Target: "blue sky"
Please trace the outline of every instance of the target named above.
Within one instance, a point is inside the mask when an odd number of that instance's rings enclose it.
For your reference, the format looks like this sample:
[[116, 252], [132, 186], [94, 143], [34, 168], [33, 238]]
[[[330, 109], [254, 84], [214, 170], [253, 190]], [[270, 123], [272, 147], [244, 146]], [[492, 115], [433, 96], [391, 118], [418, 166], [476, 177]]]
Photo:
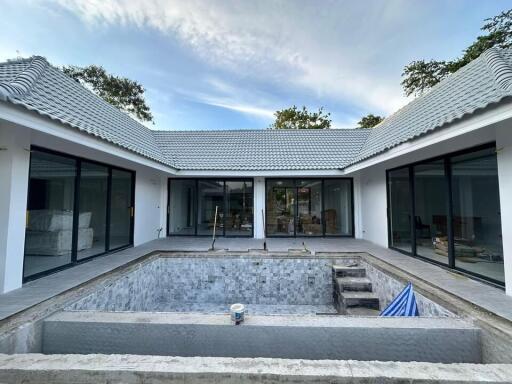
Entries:
[[373, 0], [359, 1], [299, 0], [291, 1], [141, 0], [61, 0], [57, 1], [1, 0], [0, 61], [18, 56], [42, 55], [55, 65], [103, 65], [109, 72], [138, 80], [146, 89], [146, 97], [155, 117], [155, 129], [233, 129], [266, 128], [272, 121], [273, 111], [296, 104], [315, 109], [322, 106], [330, 112], [335, 128], [354, 127], [361, 116], [370, 113], [388, 115], [406, 103], [400, 84], [403, 66], [414, 59], [453, 59], [479, 35], [483, 19], [497, 14], [510, 7], [510, 1], [438, 0]]

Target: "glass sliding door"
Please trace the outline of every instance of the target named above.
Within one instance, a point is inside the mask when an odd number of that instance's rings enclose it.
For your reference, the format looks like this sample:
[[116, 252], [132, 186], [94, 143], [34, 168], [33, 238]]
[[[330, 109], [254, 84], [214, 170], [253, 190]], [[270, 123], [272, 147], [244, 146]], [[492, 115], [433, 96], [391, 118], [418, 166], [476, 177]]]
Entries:
[[[224, 182], [215, 180], [200, 180], [198, 183], [198, 194], [197, 217], [197, 235], [212, 235], [216, 223], [216, 234], [222, 236], [224, 229]], [[217, 218], [215, 221], [215, 214], [217, 210]]]
[[322, 180], [296, 180], [297, 192], [297, 230], [296, 234], [299, 236], [323, 236], [322, 205]]
[[[389, 246], [452, 268], [475, 275], [500, 285], [504, 285], [504, 274], [503, 253], [497, 161], [494, 145], [486, 145], [477, 148], [443, 156], [434, 160], [429, 160], [388, 171], [388, 212]], [[412, 172], [414, 176], [412, 181], [409, 176]], [[409, 221], [414, 216], [413, 223]]]
[[75, 189], [77, 169], [77, 163], [75, 159], [40, 151], [33, 150], [31, 154], [27, 211], [26, 233], [25, 241], [24, 278], [64, 266], [72, 262], [73, 224], [75, 201]]
[[134, 211], [133, 202], [133, 195], [132, 191], [133, 185], [133, 173], [118, 169], [112, 169], [111, 180], [110, 215], [109, 240], [109, 249], [112, 250], [130, 245], [132, 241], [132, 220]]
[[107, 212], [109, 170], [108, 167], [84, 161], [82, 161], [80, 173], [79, 212], [79, 218], [77, 244], [77, 259], [79, 260], [104, 253], [106, 248]]
[[324, 209], [325, 235], [330, 236], [351, 236], [353, 232], [352, 186], [352, 181], [348, 179], [324, 179], [324, 190], [323, 194], [324, 200]]
[[215, 223], [215, 212], [217, 207], [216, 236], [230, 236], [253, 237], [253, 179], [242, 179], [238, 180], [232, 179], [169, 179], [168, 212], [168, 235], [212, 236]]
[[296, 199], [296, 188], [293, 180], [268, 180], [266, 187], [266, 234], [273, 236], [295, 236]]
[[226, 199], [225, 216], [225, 235], [230, 236], [251, 235], [253, 228], [253, 181], [226, 181], [225, 184]]
[[448, 234], [448, 207], [449, 209], [447, 182], [445, 172], [445, 167], [444, 160], [443, 159], [417, 165], [414, 168], [415, 208], [415, 219], [414, 224], [416, 239], [417, 255], [445, 264], [449, 264], [448, 253], [449, 253]]
[[180, 179], [171, 179], [169, 186], [169, 234], [180, 235], [196, 235], [196, 224], [195, 205], [197, 193], [196, 188], [196, 180]]
[[453, 211], [452, 223], [453, 227], [455, 267], [504, 283], [504, 272], [499, 191], [497, 169], [497, 162], [494, 148], [490, 148], [479, 151], [454, 157], [451, 160], [452, 199]]
[[410, 174], [409, 167], [391, 171], [388, 174], [388, 196], [390, 228], [390, 246], [396, 248], [409, 252], [412, 252], [411, 220], [412, 216], [412, 206], [411, 195], [412, 197]]
[[353, 236], [353, 216], [352, 183], [351, 179], [284, 179], [280, 180], [268, 179], [266, 183], [266, 236]]
[[109, 250], [118, 249], [132, 244], [133, 230], [133, 209], [134, 173], [103, 164], [37, 147], [31, 147], [30, 168], [26, 220], [24, 268], [23, 280], [27, 281], [102, 254]]

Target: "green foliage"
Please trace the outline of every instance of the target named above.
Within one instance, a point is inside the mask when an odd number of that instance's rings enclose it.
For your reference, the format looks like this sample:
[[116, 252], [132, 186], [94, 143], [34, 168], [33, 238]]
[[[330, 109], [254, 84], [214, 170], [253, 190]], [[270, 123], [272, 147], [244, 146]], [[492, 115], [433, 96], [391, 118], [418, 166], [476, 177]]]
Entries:
[[317, 112], [309, 112], [304, 105], [300, 110], [295, 106], [277, 111], [274, 114], [276, 118], [273, 124], [270, 125], [269, 129], [328, 129], [331, 125], [330, 113], [325, 113], [322, 106]]
[[143, 122], [147, 121], [152, 123], [153, 117], [147, 104], [144, 98], [144, 88], [138, 82], [122, 77], [118, 77], [107, 73], [102, 66], [91, 65], [86, 67], [66, 66], [62, 68], [63, 72], [80, 83], [92, 89], [96, 94], [115, 107], [135, 117]]
[[380, 116], [371, 114], [365, 115], [367, 116], [362, 117], [358, 124], [360, 128], [372, 128], [374, 127], [384, 120], [384, 118]]
[[477, 37], [476, 41], [464, 50], [462, 57], [456, 59], [451, 61], [421, 60], [414, 61], [404, 67], [401, 84], [404, 90], [406, 96], [414, 95], [417, 96], [422, 94], [445, 78], [445, 77], [461, 68], [475, 59], [484, 51], [494, 46], [504, 48], [512, 46], [512, 9], [511, 9], [491, 18], [483, 20], [486, 22], [481, 29], [488, 34]]

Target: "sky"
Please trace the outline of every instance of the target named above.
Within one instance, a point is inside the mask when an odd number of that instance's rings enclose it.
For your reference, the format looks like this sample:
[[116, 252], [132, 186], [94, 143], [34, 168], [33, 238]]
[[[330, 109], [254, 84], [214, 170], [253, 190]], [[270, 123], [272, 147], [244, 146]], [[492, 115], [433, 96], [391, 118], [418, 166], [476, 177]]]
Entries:
[[147, 101], [156, 120], [151, 128], [169, 130], [218, 129], [265, 129], [272, 123], [274, 111], [296, 105], [315, 110], [322, 107], [331, 114], [334, 128], [355, 128], [360, 118], [369, 113], [387, 116], [408, 102], [400, 85], [403, 66], [415, 59], [453, 59], [479, 35], [483, 20], [511, 7], [512, 1], [498, 0], [364, 0], [339, 1], [323, 0], [241, 0], [237, 1], [223, 0], [82, 0], [0, 0], [0, 61], [21, 56], [42, 55], [54, 65], [102, 65], [109, 73], [137, 80], [145, 87]]

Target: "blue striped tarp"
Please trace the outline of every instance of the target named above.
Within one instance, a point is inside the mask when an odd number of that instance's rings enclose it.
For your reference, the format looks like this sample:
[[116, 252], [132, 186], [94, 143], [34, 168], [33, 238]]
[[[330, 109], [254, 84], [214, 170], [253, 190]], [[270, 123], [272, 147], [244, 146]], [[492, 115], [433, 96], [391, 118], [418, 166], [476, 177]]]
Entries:
[[412, 283], [409, 282], [405, 288], [401, 292], [381, 313], [380, 316], [386, 317], [389, 316], [419, 316], [419, 312], [418, 310]]

